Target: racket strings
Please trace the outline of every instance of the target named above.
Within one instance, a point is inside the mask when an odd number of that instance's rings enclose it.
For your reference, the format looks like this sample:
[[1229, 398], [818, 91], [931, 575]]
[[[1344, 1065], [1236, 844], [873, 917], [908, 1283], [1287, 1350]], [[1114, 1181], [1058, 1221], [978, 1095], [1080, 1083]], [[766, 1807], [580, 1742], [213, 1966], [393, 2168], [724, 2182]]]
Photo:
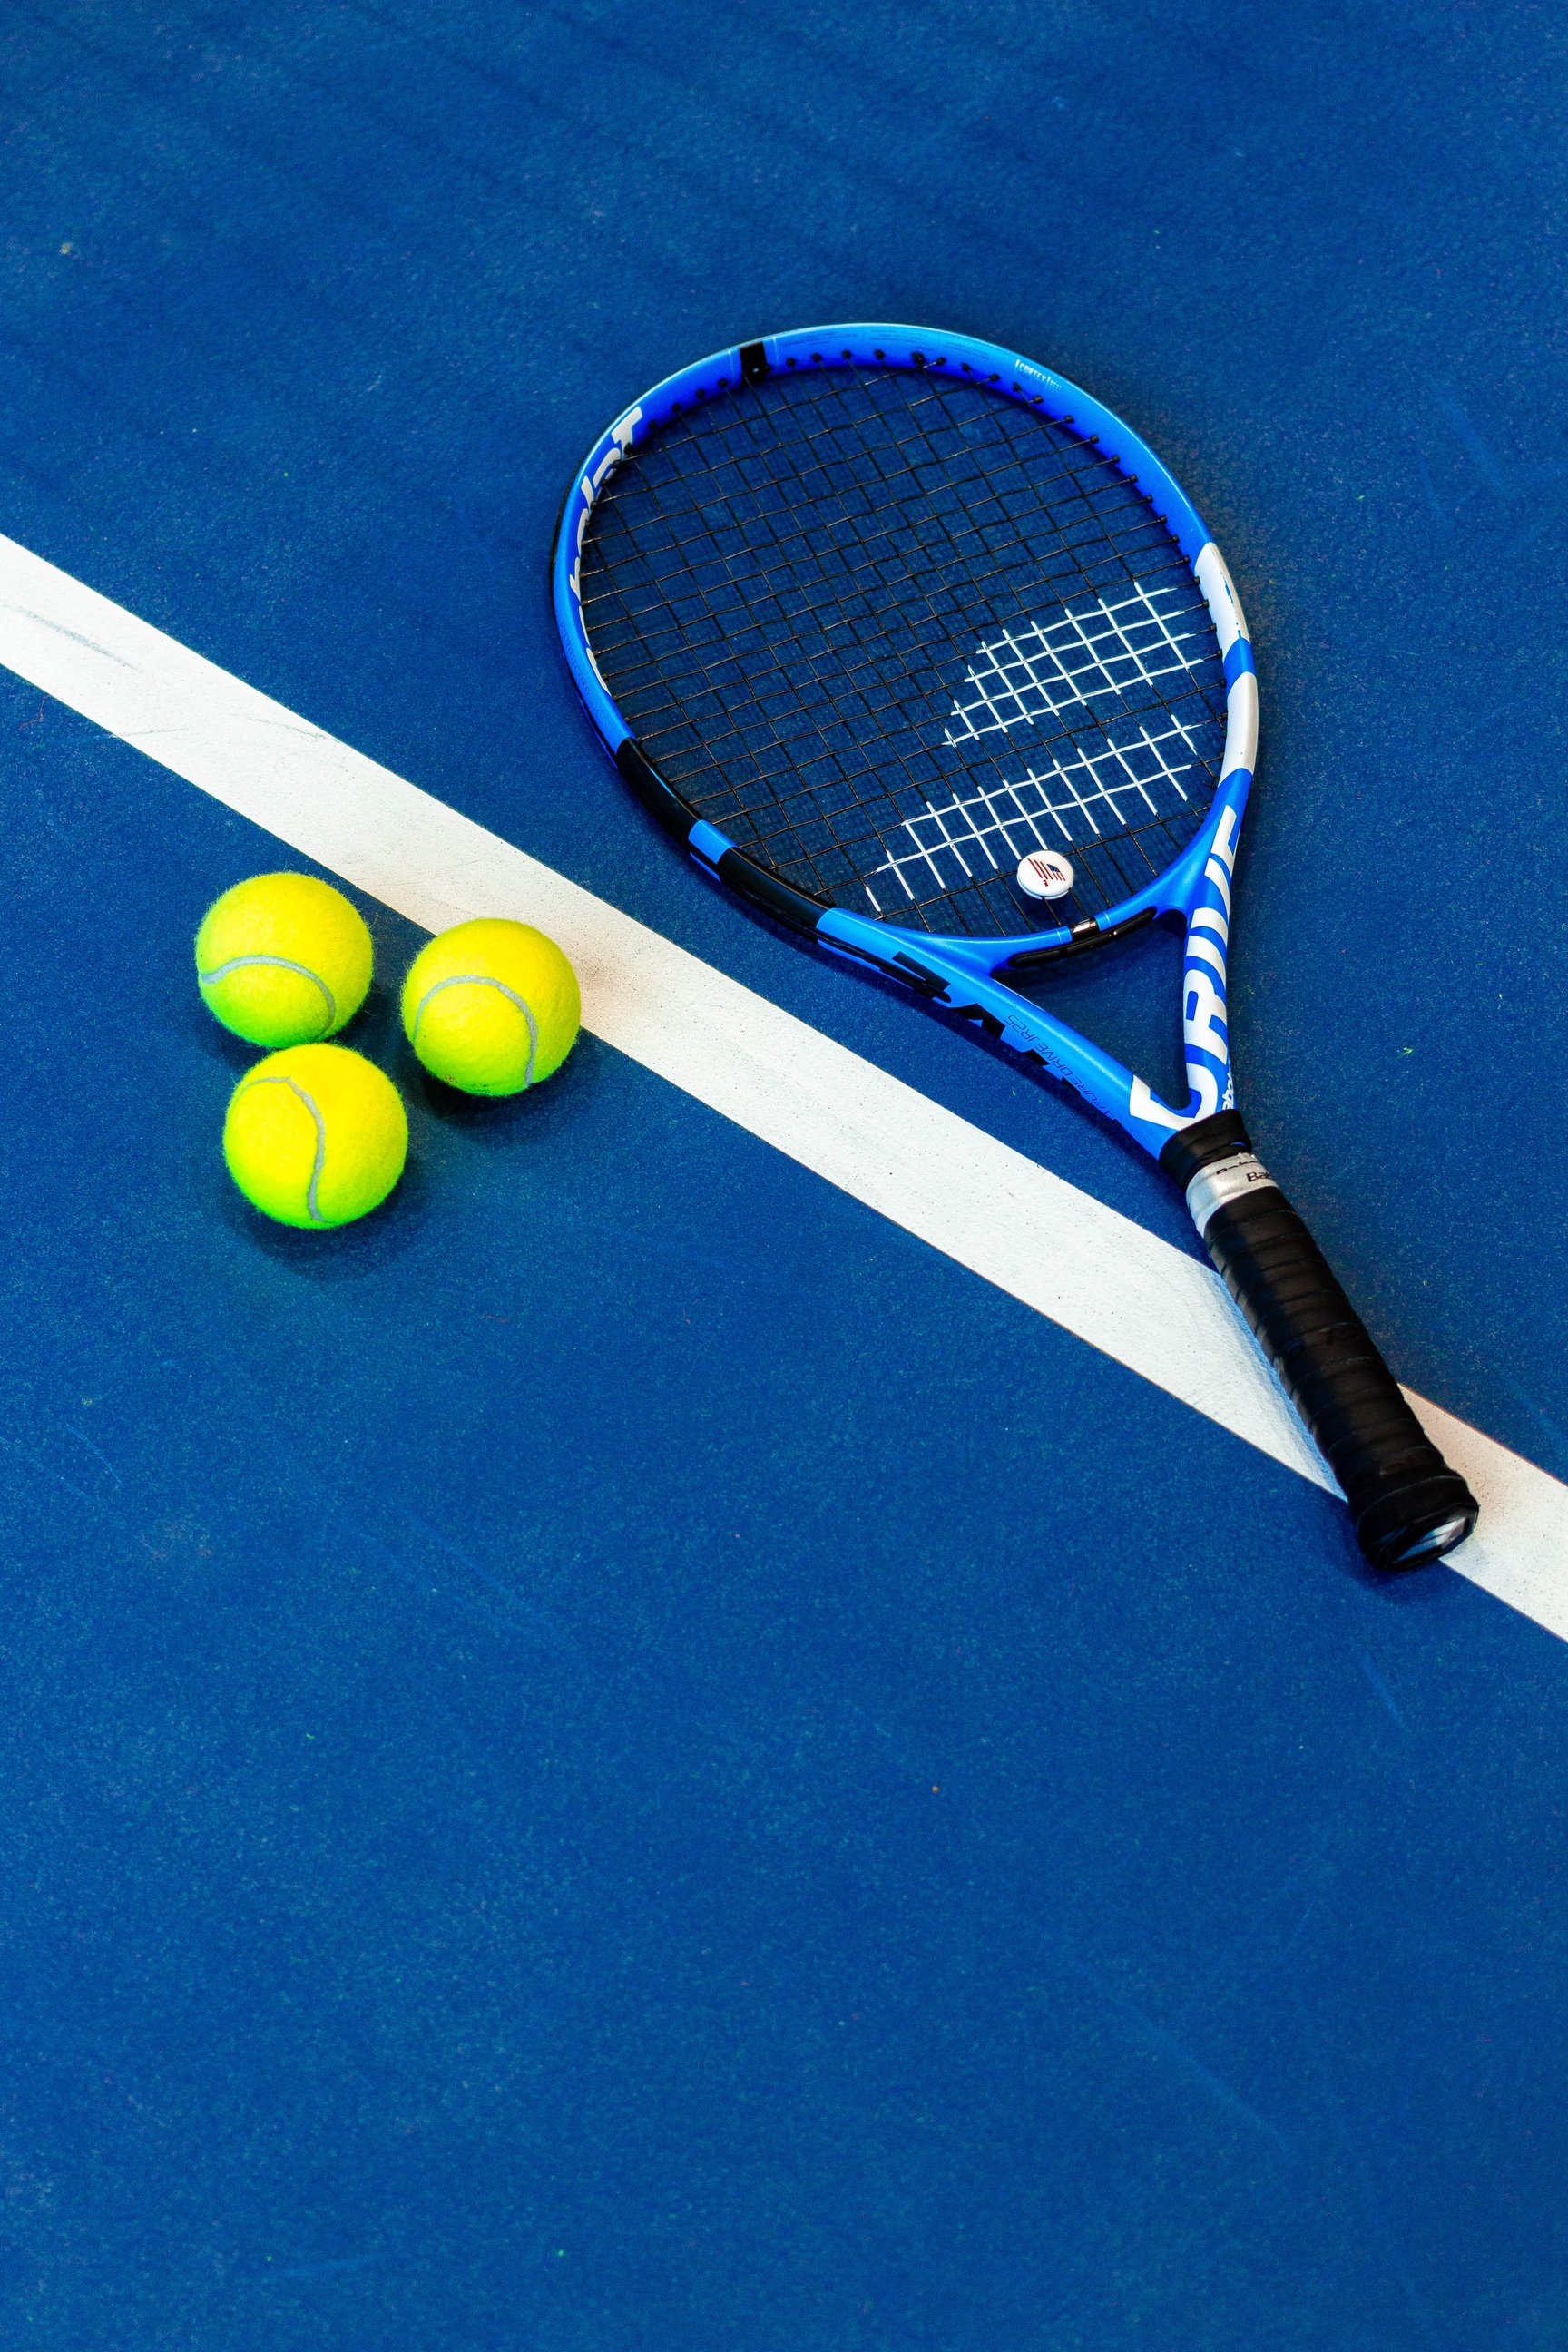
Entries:
[[[766, 436], [759, 433], [756, 415], [742, 411], [740, 420], [746, 444], [741, 451], [730, 446], [716, 459], [709, 444], [701, 445], [700, 462], [694, 467], [674, 454], [674, 483], [663, 485], [651, 470], [636, 483], [637, 493], [650, 501], [657, 518], [669, 531], [660, 553], [686, 560], [684, 566], [666, 561], [649, 571], [645, 602], [626, 605], [627, 616], [645, 623], [664, 614], [683, 567], [688, 583], [700, 593], [705, 583], [688, 550], [708, 559], [721, 551], [723, 529], [739, 527], [731, 495], [738, 488], [769, 531], [782, 562], [799, 559], [799, 515], [809, 496], [817, 504], [817, 530], [826, 534], [835, 520], [826, 498], [811, 485], [812, 470], [826, 473], [826, 457], [808, 468], [796, 448], [788, 452], [794, 498], [784, 512], [790, 538], [780, 538], [775, 515], [758, 496], [761, 467], [780, 455], [776, 420], [769, 418]], [[908, 538], [909, 446], [917, 443], [929, 454], [930, 436], [915, 431], [890, 436], [888, 447], [862, 435], [860, 446], [879, 478], [890, 476], [887, 496], [879, 501], [869, 496], [864, 470], [853, 483], [857, 531], [852, 544], [840, 539], [832, 551], [841, 569], [879, 582], [879, 568], [897, 528]], [[964, 546], [956, 541], [942, 510], [934, 509], [930, 519], [948, 536], [954, 556], [966, 565], [972, 584], [983, 591], [990, 581], [1019, 583], [1019, 546], [1005, 540], [985, 569], [977, 565], [978, 533]], [[799, 427], [797, 409], [790, 420], [806, 451], [835, 429], [827, 424]], [[625, 497], [628, 485], [624, 474], [612, 478], [606, 495], [611, 502]], [[586, 575], [584, 583], [584, 612], [602, 601]], [[745, 593], [752, 583], [743, 572], [731, 572], [727, 583]], [[690, 501], [693, 478], [710, 493], [700, 507]], [[759, 583], [771, 596], [777, 584], [770, 574]], [[654, 552], [653, 536], [644, 526], [645, 553]], [[986, 498], [994, 504], [999, 492], [994, 481], [986, 488]], [[626, 583], [617, 581], [613, 593], [628, 599]], [[1116, 478], [1125, 503], [1131, 503], [1132, 493]], [[1001, 441], [994, 433], [985, 446]]]
[[[1101, 677], [1096, 680], [1096, 685], [1107, 685], [1107, 681], [1111, 685], [1122, 685], [1126, 680], [1126, 668], [1129, 668], [1129, 661], [1126, 661], [1126, 654], [1131, 652], [1136, 653], [1132, 646], [1129, 646], [1129, 642], [1124, 635], [1121, 638], [1121, 649], [1123, 649], [1123, 661], [1121, 661], [1121, 674], [1117, 677]], [[1020, 807], [1020, 802], [1013, 802], [1013, 814], [1026, 821], [1024, 825], [1027, 825], [1027, 817], [1033, 813], [1026, 807]], [[920, 840], [920, 854], [923, 856], [929, 856], [929, 843], [924, 840]], [[936, 820], [936, 829], [939, 835], [945, 833], [945, 829], [941, 823], [941, 815]], [[1077, 793], [1077, 804], [1084, 808], [1084, 793]], [[715, 743], [715, 746], [710, 746], [710, 750], [713, 752], [721, 752], [721, 743]], [[1114, 809], [1114, 793], [1117, 793], [1117, 785], [1112, 785], [1109, 792], [1112, 793], [1112, 809]], [[973, 823], [963, 829], [969, 833], [973, 829]], [[1030, 837], [1034, 837], [1037, 833], [1037, 828], [1030, 828]], [[1147, 590], [1142, 599], [1147, 608]], [[1134, 657], [1131, 665], [1135, 668], [1139, 668]], [[933, 870], [933, 879], [941, 879], [935, 870]], [[1093, 687], [1086, 687], [1085, 691], [1093, 691]], [[910, 668], [909, 663], [905, 663], [905, 671]], [[654, 718], [654, 713], [648, 713], [648, 718]], [[920, 837], [920, 828], [917, 828], [917, 837]], [[875, 898], [875, 891], [872, 891], [872, 898]], [[1119, 616], [1112, 616], [1112, 618], [1119, 620]], [[1102, 828], [1093, 828], [1093, 830], [1102, 830]], [[1147, 801], [1147, 790], [1144, 796]], [[1037, 779], [1030, 779], [1030, 781], [1037, 781]], [[871, 555], [875, 555], [874, 550]], [[757, 682], [756, 677], [753, 682]], [[783, 668], [783, 662], [780, 667]]]
[[[1188, 803], [1188, 777], [1197, 759], [1196, 730], [1174, 719], [1158, 732], [1142, 726], [1132, 740], [1106, 745], [1100, 752], [1079, 747], [1044, 768], [996, 784], [980, 783], [968, 796], [956, 793], [942, 805], [931, 804], [902, 822], [910, 847], [893, 853], [866, 878], [865, 888], [876, 912], [896, 918], [903, 912], [899, 898], [919, 905], [928, 877], [945, 888], [942, 851], [972, 879], [980, 872], [1002, 873], [1034, 846], [1075, 851], [1088, 839], [1098, 845], [1115, 835], [1139, 846], [1149, 880], [1170, 860], [1150, 862], [1148, 833], [1157, 825], [1165, 840], [1171, 836], [1161, 802]], [[1140, 813], [1133, 822], [1127, 820], [1130, 804]]]
[[[721, 544], [719, 512], [729, 488], [724, 480], [724, 464], [746, 468], [749, 478], [742, 487], [753, 497], [756, 484], [744, 457], [731, 451], [721, 465], [709, 458], [699, 474], [713, 483], [712, 499], [700, 509], [689, 505], [689, 468], [677, 475], [678, 502], [663, 495], [657, 477], [650, 474], [637, 488], [649, 500], [661, 523], [672, 526], [683, 519], [689, 527], [684, 533], [673, 529], [665, 546], [671, 556], [686, 556], [689, 549], [710, 559]], [[840, 541], [834, 551], [846, 572], [865, 574], [868, 583], [881, 580], [878, 570], [896, 526], [907, 532], [907, 460], [882, 501], [868, 499], [863, 480], [858, 486], [857, 535], [852, 548]], [[646, 583], [646, 601], [634, 606], [626, 585], [618, 583], [612, 593], [626, 600], [626, 616], [647, 626], [663, 619], [676, 626], [668, 609], [680, 567], [662, 563]], [[990, 581], [1021, 586], [1017, 548], [1002, 547], [984, 571], [975, 565], [973, 547], [960, 546], [940, 511], [931, 517], [950, 541], [954, 556], [967, 563], [972, 585], [983, 592]], [[776, 434], [760, 440], [751, 416], [744, 417], [750, 451], [760, 460], [776, 453]], [[743, 596], [759, 583], [772, 597], [777, 585], [770, 576], [756, 583], [734, 572], [726, 582]], [[765, 523], [783, 562], [798, 553], [769, 521]], [[689, 585], [700, 594], [705, 589], [700, 567], [689, 559], [683, 566]], [[584, 577], [583, 600], [585, 615], [605, 600]], [[865, 446], [879, 474], [887, 470], [886, 453], [873, 443]], [[893, 454], [900, 457], [907, 443], [925, 436], [913, 434], [894, 438]], [[607, 495], [612, 500], [625, 494], [626, 483], [613, 478]], [[845, 595], [837, 598], [845, 623], [865, 617], [848, 613]], [[806, 431], [806, 442], [826, 437], [828, 426]], [[810, 487], [806, 467], [796, 464], [801, 489]], [[826, 530], [830, 521], [825, 503], [819, 524]], [[782, 649], [776, 666], [783, 671], [789, 664]], [[657, 640], [657, 628], [649, 626], [650, 653]]]
[[[671, 530], [665, 546], [669, 556], [685, 557], [689, 549], [707, 558], [722, 550], [721, 530], [726, 520], [733, 528], [737, 520], [721, 512], [735, 485], [725, 480], [727, 467], [738, 468], [747, 500], [756, 499], [757, 467], [747, 460], [762, 461], [778, 455], [777, 431], [760, 436], [753, 415], [743, 415], [747, 446], [744, 451], [727, 450], [718, 462], [705, 446], [701, 466], [679, 467], [675, 478], [676, 503], [664, 494], [652, 473], [637, 485], [667, 527], [685, 520], [688, 530]], [[880, 478], [891, 475], [887, 497], [879, 501], [868, 497], [864, 477], [856, 484], [856, 537], [851, 545], [840, 539], [832, 551], [843, 570], [879, 582], [879, 567], [897, 530], [908, 538], [909, 445], [917, 442], [929, 453], [930, 436], [914, 432], [891, 437], [890, 449], [898, 469], [889, 467], [889, 450], [862, 436], [861, 446]], [[975, 560], [983, 542], [977, 527], [960, 543], [942, 507], [932, 506], [927, 519], [947, 538], [953, 557], [964, 565], [971, 588], [984, 593], [993, 583], [1023, 593], [1029, 583], [1019, 563], [1027, 547], [1009, 531], [1002, 533], [991, 560], [983, 566]], [[649, 620], [664, 611], [679, 568], [664, 562], [649, 579], [647, 603], [628, 609], [630, 616]], [[783, 540], [767, 508], [760, 505], [757, 520], [768, 529], [782, 562], [799, 557], [798, 525]], [[790, 455], [797, 495], [785, 513], [786, 523], [798, 513], [811, 489], [810, 472], [794, 452]], [[1121, 477], [1111, 476], [1118, 506], [1150, 523], [1146, 509]], [[699, 508], [689, 503], [693, 471], [700, 481], [711, 485], [711, 497]], [[700, 592], [703, 584], [699, 566], [688, 558], [684, 567], [689, 584]], [[818, 526], [826, 533], [835, 519], [818, 492]], [[1102, 475], [1110, 471], [1083, 441], [1073, 444]], [[994, 479], [982, 485], [988, 504], [999, 504], [999, 486]], [[607, 495], [613, 500], [625, 495], [627, 484], [613, 477]], [[828, 425], [804, 432], [805, 446], [827, 436]], [[1005, 444], [999, 431], [977, 446], [976, 452]], [[744, 573], [732, 573], [729, 582], [744, 594], [748, 583]], [[1060, 551], [1070, 548], [1065, 521], [1058, 523]], [[1151, 524], [1151, 545], [1158, 548], [1163, 537], [1157, 524]], [[584, 610], [595, 601], [593, 588], [584, 580]], [[772, 593], [776, 584], [770, 576], [761, 583]], [[924, 396], [933, 404], [940, 396], [932, 391]], [[921, 551], [930, 561], [929, 543]]]
[[[895, 489], [882, 501], [864, 501], [852, 552], [841, 541], [835, 551], [841, 568], [854, 580], [858, 573], [879, 588], [886, 583], [881, 566], [885, 543], [891, 540], [895, 525], [907, 533], [907, 445], [918, 438], [929, 448], [926, 437], [912, 433], [892, 438], [892, 455], [901, 467]], [[646, 600], [634, 605], [624, 588], [616, 592], [626, 598], [626, 615], [643, 627], [650, 656], [661, 653], [660, 628], [679, 629], [675, 603], [679, 584], [675, 567], [661, 564], [658, 579], [650, 581]], [[684, 556], [689, 548], [709, 556], [721, 541], [718, 517], [724, 494], [721, 469], [710, 461], [705, 471], [714, 483], [714, 496], [700, 511], [686, 508], [685, 518], [691, 526], [685, 533], [671, 532], [668, 551]], [[940, 509], [930, 518], [945, 532], [956, 558], [967, 564], [970, 585], [983, 593], [992, 580], [1010, 583], [1016, 593], [1026, 589], [1026, 578], [1019, 571], [1017, 544], [1005, 545], [984, 572], [975, 566], [973, 549], [958, 543]], [[731, 566], [724, 585], [738, 591], [753, 619], [776, 621], [779, 583], [772, 573], [752, 581]], [[797, 647], [782, 633], [772, 641], [777, 652], [752, 664], [752, 684], [763, 685], [770, 670], [777, 677], [791, 674]], [[865, 606], [851, 604], [847, 592], [829, 593], [847, 635], [871, 617]], [[676, 521], [679, 516], [651, 477], [643, 488], [661, 522]], [[753, 455], [771, 454], [772, 435], [764, 443], [754, 429], [754, 419], [746, 416], [747, 441]], [[766, 526], [783, 564], [797, 552], [769, 522]], [[699, 566], [688, 561], [683, 567], [689, 585], [708, 602]], [[584, 603], [592, 632], [596, 599], [589, 581], [584, 581]], [[845, 664], [847, 676], [872, 668], [877, 656], [869, 648], [863, 661]], [[873, 443], [867, 447], [879, 472], [888, 472], [887, 453]], [[1123, 504], [1132, 504], [1132, 493], [1117, 478]], [[754, 476], [748, 467], [747, 495], [754, 494]], [[796, 466], [804, 486], [810, 488], [806, 467]], [[677, 486], [685, 503], [686, 483], [684, 475]], [[915, 675], [912, 660], [903, 666], [908, 677]], [[824, 610], [825, 599], [817, 597], [816, 608], [819, 616]], [[942, 617], [937, 607], [927, 598], [933, 618]], [[887, 518], [880, 530], [867, 526]], [[614, 499], [620, 486], [612, 482], [610, 496]], [[758, 587], [766, 601], [765, 607], [757, 601]], [[888, 667], [885, 648], [879, 667]], [[827, 428], [820, 427], [814, 437], [822, 438]], [[679, 709], [672, 698], [669, 709]]]
[[1136, 488], [1080, 436], [960, 382], [837, 369], [766, 383], [681, 417], [638, 446], [608, 480], [591, 516], [581, 567], [584, 625], [605, 682], [652, 761], [697, 811], [810, 895], [930, 929], [1002, 936], [1037, 929], [1039, 910], [1016, 888], [1016, 863], [1033, 847], [1069, 848], [1078, 874], [1075, 912], [1098, 913], [1164, 868], [1192, 833], [1214, 786], [1224, 697], [1211, 624], [1180, 552]]
[[1133, 682], [1148, 685], [1173, 672], [1197, 668], [1205, 652], [1203, 629], [1191, 613], [1162, 608], [1173, 601], [1174, 591], [1152, 592], [1141, 581], [1123, 598], [1099, 598], [1088, 611], [1068, 610], [1054, 626], [1037, 623], [981, 644], [964, 678], [971, 697], [954, 699], [948, 742], [1059, 717], [1080, 703], [1091, 704], [1102, 695], [1123, 694]]

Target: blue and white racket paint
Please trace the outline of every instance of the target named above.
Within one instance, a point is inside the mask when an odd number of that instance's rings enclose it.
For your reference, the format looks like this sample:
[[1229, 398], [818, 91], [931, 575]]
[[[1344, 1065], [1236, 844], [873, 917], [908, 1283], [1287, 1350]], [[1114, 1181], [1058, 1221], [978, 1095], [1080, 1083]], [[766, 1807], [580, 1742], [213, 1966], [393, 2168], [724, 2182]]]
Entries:
[[[1048, 368], [973, 339], [897, 324], [807, 329], [741, 344], [671, 376], [617, 417], [591, 449], [563, 506], [552, 585], [561, 639], [584, 706], [626, 780], [664, 827], [751, 907], [839, 957], [892, 979], [1031, 1057], [1136, 1139], [1181, 1184], [1210, 1252], [1346, 1490], [1367, 1557], [1387, 1568], [1438, 1557], [1470, 1531], [1475, 1501], [1431, 1446], [1296, 1214], [1255, 1157], [1235, 1108], [1226, 1016], [1226, 957], [1237, 846], [1256, 760], [1258, 695], [1249, 637], [1226, 562], [1174, 478], [1126, 424]], [[1053, 965], [1152, 919], [1183, 927], [1182, 1027], [1188, 1099], [1175, 1106], [1033, 998]]]

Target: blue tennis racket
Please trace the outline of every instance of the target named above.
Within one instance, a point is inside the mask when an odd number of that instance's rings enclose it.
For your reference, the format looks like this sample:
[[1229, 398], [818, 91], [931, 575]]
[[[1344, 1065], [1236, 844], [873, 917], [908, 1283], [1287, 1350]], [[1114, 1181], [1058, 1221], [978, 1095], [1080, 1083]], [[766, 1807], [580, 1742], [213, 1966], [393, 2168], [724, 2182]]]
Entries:
[[[1235, 1105], [1226, 1029], [1226, 953], [1239, 834], [1254, 768], [1258, 703], [1250, 642], [1226, 563], [1173, 477], [1125, 423], [1050, 370], [971, 338], [904, 326], [859, 324], [802, 331], [741, 344], [669, 377], [614, 421], [591, 450], [563, 510], [554, 559], [555, 615], [578, 691], [624, 778], [658, 823], [750, 908], [851, 963], [894, 980], [1032, 1058], [1142, 1144], [1183, 1189], [1198, 1233], [1348, 1497], [1362, 1550], [1380, 1569], [1411, 1568], [1455, 1548], [1476, 1522], [1476, 1500], [1432, 1445], [1300, 1220], [1255, 1155]], [[1178, 1108], [1031, 997], [1054, 966], [1152, 919], [1185, 929], [1182, 1009], [1188, 1101]]]

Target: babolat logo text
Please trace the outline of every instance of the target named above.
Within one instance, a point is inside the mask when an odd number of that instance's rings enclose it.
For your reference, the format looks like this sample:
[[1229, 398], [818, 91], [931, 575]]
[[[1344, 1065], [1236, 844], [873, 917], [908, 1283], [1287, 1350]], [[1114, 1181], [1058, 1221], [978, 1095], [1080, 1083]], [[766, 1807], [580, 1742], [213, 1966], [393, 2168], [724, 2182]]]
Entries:
[[1226, 955], [1231, 890], [1238, 821], [1235, 808], [1227, 806], [1221, 815], [1203, 872], [1209, 891], [1189, 918], [1184, 976], [1184, 1038], [1189, 1082], [1198, 1104], [1196, 1117], [1208, 1116], [1218, 1108], [1228, 1088], [1229, 1066], [1226, 997]]
[[583, 476], [579, 487], [580, 503], [575, 526], [573, 565], [569, 576], [570, 592], [577, 603], [581, 602], [580, 574], [582, 548], [593, 504], [606, 478], [628, 453], [643, 414], [640, 405], [630, 410], [611, 427], [595, 465]]

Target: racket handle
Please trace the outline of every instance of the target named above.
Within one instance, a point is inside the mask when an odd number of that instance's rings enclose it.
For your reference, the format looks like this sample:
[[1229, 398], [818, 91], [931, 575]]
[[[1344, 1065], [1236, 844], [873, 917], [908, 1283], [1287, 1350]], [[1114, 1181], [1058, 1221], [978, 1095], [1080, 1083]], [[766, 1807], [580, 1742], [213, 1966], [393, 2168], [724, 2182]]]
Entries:
[[1415, 1567], [1448, 1552], [1472, 1531], [1479, 1507], [1467, 1485], [1432, 1444], [1305, 1225], [1255, 1156], [1239, 1115], [1228, 1110], [1199, 1120], [1173, 1137], [1161, 1155], [1163, 1166], [1184, 1188], [1191, 1213], [1210, 1255], [1348, 1498], [1362, 1552], [1380, 1570]]

